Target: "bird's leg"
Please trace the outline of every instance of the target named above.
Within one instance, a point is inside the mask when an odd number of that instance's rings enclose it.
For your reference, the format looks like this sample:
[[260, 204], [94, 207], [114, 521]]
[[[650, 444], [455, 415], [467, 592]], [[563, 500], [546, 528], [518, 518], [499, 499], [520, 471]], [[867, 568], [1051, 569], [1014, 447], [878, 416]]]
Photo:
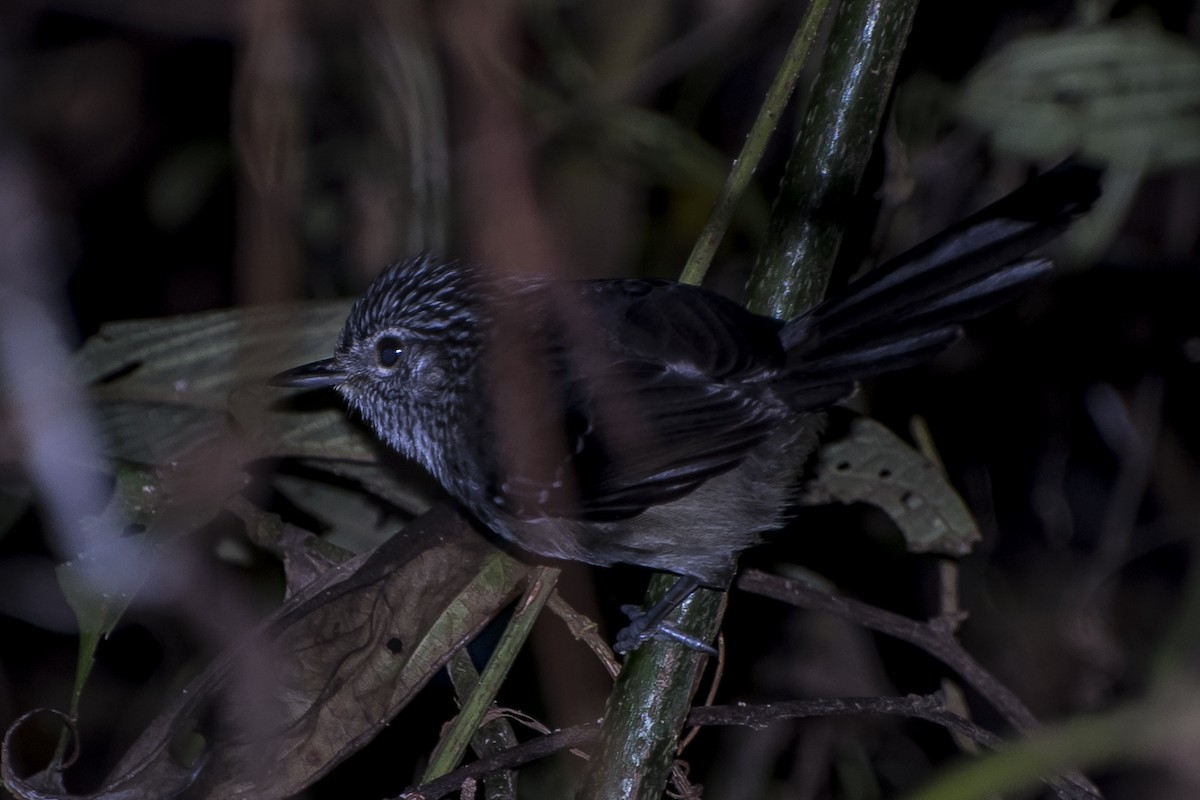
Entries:
[[633, 651], [647, 641], [653, 639], [672, 639], [692, 649], [715, 656], [717, 651], [701, 639], [680, 630], [666, 621], [666, 617], [688, 597], [700, 584], [695, 578], [683, 576], [678, 578], [663, 596], [648, 609], [633, 605], [625, 605], [620, 608], [630, 619], [630, 624], [618, 633], [614, 645], [616, 652], [623, 654]]

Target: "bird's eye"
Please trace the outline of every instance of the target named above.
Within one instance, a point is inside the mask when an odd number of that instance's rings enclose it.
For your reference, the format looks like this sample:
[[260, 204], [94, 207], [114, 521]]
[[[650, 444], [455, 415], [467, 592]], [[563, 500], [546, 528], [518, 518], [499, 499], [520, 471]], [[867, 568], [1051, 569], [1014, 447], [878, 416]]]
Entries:
[[377, 359], [379, 364], [386, 369], [394, 368], [399, 362], [401, 354], [401, 343], [399, 339], [393, 336], [384, 336], [377, 341]]

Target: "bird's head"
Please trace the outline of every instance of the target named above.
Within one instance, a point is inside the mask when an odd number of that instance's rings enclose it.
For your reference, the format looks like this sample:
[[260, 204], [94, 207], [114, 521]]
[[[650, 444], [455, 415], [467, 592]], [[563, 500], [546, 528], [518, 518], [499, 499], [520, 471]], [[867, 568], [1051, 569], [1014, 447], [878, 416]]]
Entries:
[[453, 413], [470, 395], [462, 389], [471, 381], [482, 343], [483, 322], [478, 270], [462, 263], [422, 256], [388, 266], [354, 305], [339, 336], [333, 357], [291, 369], [271, 378], [272, 385], [297, 388], [334, 387], [390, 446], [429, 465], [430, 437], [449, 423]]

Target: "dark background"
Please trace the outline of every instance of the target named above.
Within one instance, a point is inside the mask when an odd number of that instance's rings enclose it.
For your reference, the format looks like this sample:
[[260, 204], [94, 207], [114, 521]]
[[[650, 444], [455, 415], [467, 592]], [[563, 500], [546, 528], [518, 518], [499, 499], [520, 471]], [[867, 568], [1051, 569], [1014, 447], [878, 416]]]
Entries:
[[[353, 296], [387, 261], [433, 246], [510, 269], [582, 275], [677, 275], [800, 17], [785, 3], [531, 3], [526, 6], [261, 0], [196, 4], [74, 1], [0, 4], [0, 155], [33, 180], [0, 188], [5, 203], [33, 202], [54, 232], [43, 271], [78, 342], [109, 321], [315, 297]], [[1200, 211], [1196, 164], [1149, 168], [1094, 243], [1061, 249], [1063, 269], [1029, 295], [972, 326], [968, 339], [932, 364], [876, 381], [855, 402], [905, 436], [913, 414], [926, 418], [951, 478], [980, 520], [986, 539], [963, 564], [964, 643], [1042, 718], [1060, 720], [1159, 690], [1163, 664], [1194, 672], [1194, 616], [1187, 613], [1197, 521], [1196, 421], [1200, 328], [1195, 310]], [[980, 61], [1028, 31], [1066, 29], [1078, 9], [1067, 3], [963, 3], [923, 2], [897, 79], [898, 93], [848, 232], [838, 279], [898, 251], [996, 197], [1048, 163], [995, 152], [984, 134], [953, 115], [954, 94]], [[944, 733], [893, 721], [845, 720], [774, 725], [768, 732], [704, 733], [685, 757], [714, 797], [850, 797], [855, 775], [867, 775], [883, 797], [914, 784], [955, 752]], [[945, 671], [905, 646], [735, 592], [726, 625], [730, 655], [722, 700], [931, 691]], [[923, 619], [936, 611], [934, 561], [905, 553], [888, 521], [865, 509], [805, 510], [786, 535], [746, 559], [758, 565], [799, 562], [861, 599]], [[175, 671], [191, 665], [199, 647], [162, 612], [138, 609], [104, 645], [84, 705], [84, 759], [71, 774], [71, 786], [92, 787], [154, 711]], [[39, 706], [66, 706], [76, 643], [10, 602], [0, 628], [0, 721]], [[375, 796], [401, 789], [453, 710], [447, 686], [435, 685], [379, 741], [311, 792], [312, 797]], [[547, 630], [504, 700], [560, 726], [598, 716], [606, 689], [599, 675], [564, 674], [551, 655], [569, 641]], [[722, 249], [712, 284], [735, 295], [751, 265], [799, 112], [783, 121], [759, 177]], [[1166, 760], [1097, 772], [1108, 797], [1192, 797], [1198, 787]], [[1192, 4], [1113, 4], [1112, 18], [1141, 17], [1197, 44], [1200, 16]], [[50, 557], [33, 511], [0, 541], [5, 576]], [[638, 595], [636, 570], [596, 575], [600, 595], [576, 599], [608, 611]], [[424, 102], [406, 93], [395, 76], [419, 80], [439, 73]], [[269, 567], [229, 568], [230, 581], [270, 583]], [[431, 196], [412, 189], [422, 169], [442, 178]], [[445, 117], [411, 121], [439, 104]]]

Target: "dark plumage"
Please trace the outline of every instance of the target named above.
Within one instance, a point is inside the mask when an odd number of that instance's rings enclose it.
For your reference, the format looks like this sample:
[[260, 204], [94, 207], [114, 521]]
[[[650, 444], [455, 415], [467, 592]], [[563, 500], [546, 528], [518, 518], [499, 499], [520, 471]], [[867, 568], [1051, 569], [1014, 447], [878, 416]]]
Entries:
[[778, 524], [791, 500], [799, 471], [820, 434], [814, 412], [851, 394], [857, 380], [913, 364], [940, 351], [959, 335], [959, 323], [995, 306], [1050, 269], [1050, 261], [1023, 256], [1055, 236], [1099, 195], [1096, 172], [1068, 165], [1052, 171], [941, 235], [888, 263], [806, 313], [787, 322], [758, 315], [705, 289], [664, 281], [622, 279], [574, 282], [499, 277], [472, 265], [425, 256], [391, 265], [353, 307], [331, 359], [284, 372], [274, 382], [291, 386], [335, 386], [387, 444], [426, 467], [454, 499], [497, 534], [536, 554], [603, 565], [624, 561], [688, 577], [683, 593], [698, 583], [720, 587], [731, 579], [738, 553]]

